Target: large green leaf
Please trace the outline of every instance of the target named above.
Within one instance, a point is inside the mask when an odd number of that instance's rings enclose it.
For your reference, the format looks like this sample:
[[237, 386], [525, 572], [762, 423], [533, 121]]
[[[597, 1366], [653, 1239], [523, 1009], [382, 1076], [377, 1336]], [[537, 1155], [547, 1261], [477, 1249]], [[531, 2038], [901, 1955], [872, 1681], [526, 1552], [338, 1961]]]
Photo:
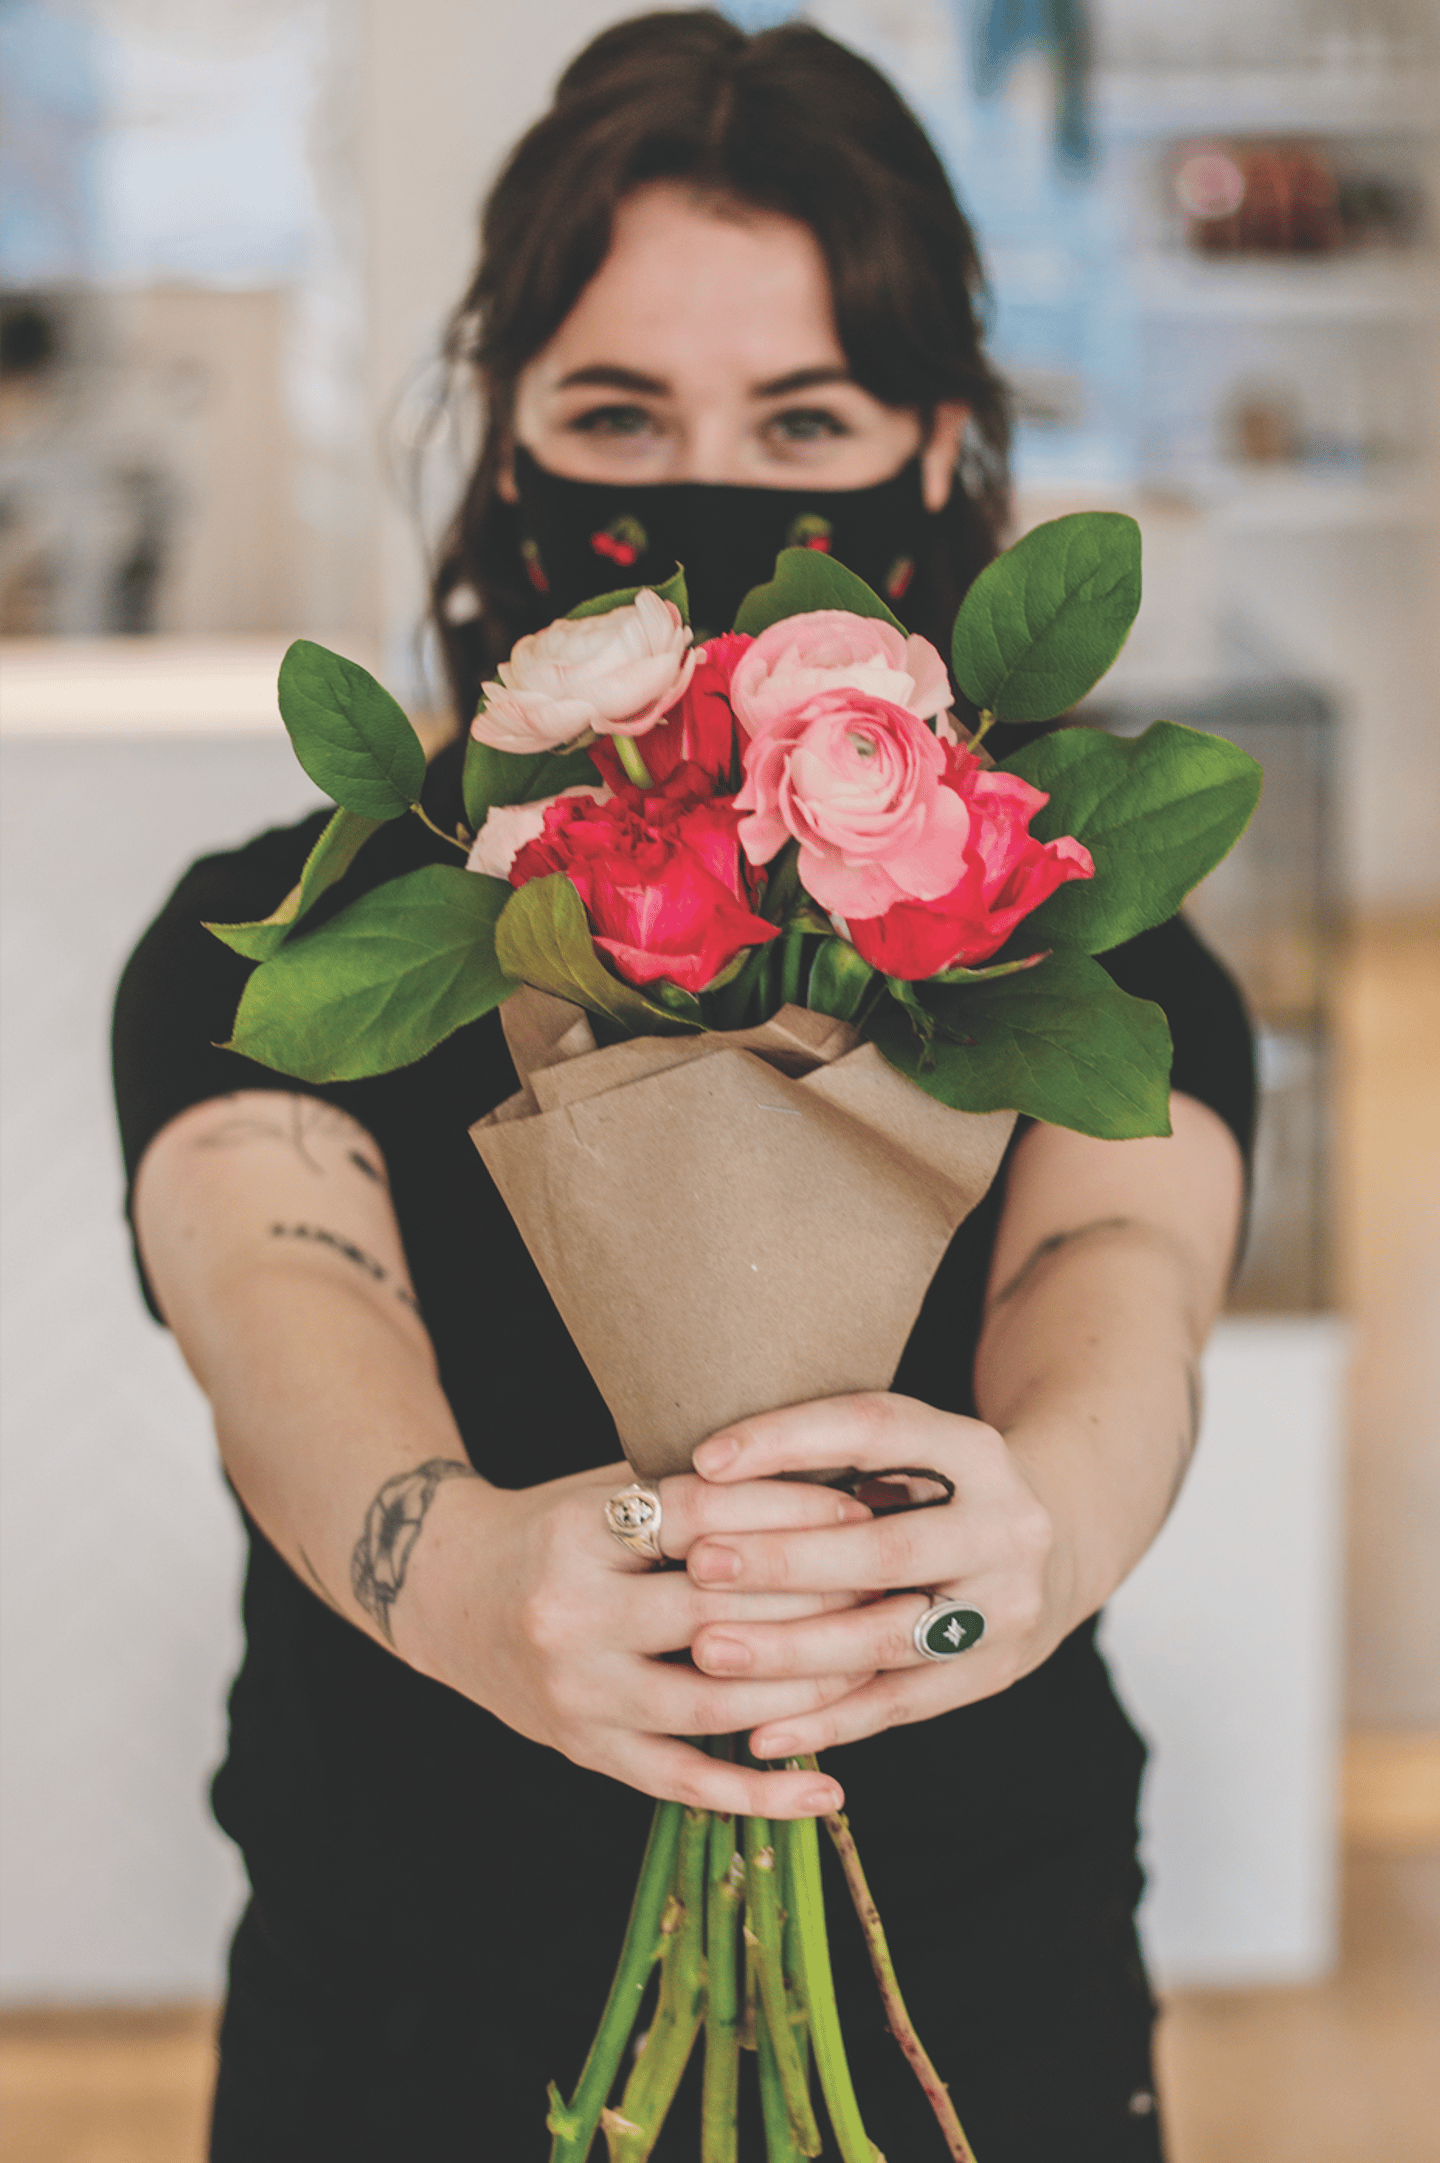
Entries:
[[515, 754], [483, 744], [471, 734], [467, 741], [463, 767], [462, 786], [466, 818], [477, 833], [490, 808], [530, 802], [559, 793], [573, 786], [600, 784], [600, 776], [587, 750]]
[[1141, 603], [1140, 530], [1134, 519], [1119, 513], [1085, 512], [1041, 524], [986, 567], [970, 587], [956, 619], [952, 647], [954, 677], [971, 702], [1006, 722], [1039, 722], [1069, 710], [1105, 674], [1120, 650]]
[[1259, 800], [1263, 773], [1254, 758], [1223, 738], [1167, 722], [1157, 722], [1133, 740], [1081, 728], [1060, 730], [1029, 745], [1004, 762], [1004, 768], [1049, 793], [1051, 801], [1031, 820], [1031, 831], [1044, 841], [1073, 833], [1090, 850], [1096, 865], [1095, 877], [1062, 887], [1017, 929], [1016, 942], [1031, 949], [1060, 944], [1100, 953], [1171, 917], [1191, 889], [1220, 861], [1242, 834]]
[[280, 710], [301, 766], [322, 790], [345, 809], [370, 820], [383, 821], [398, 817], [420, 798], [426, 763], [423, 748], [404, 712], [391, 695], [361, 666], [309, 640], [297, 640], [288, 648], [279, 672]]
[[1162, 1009], [1121, 992], [1099, 964], [1080, 954], [1056, 953], [1030, 971], [971, 988], [922, 991], [936, 1031], [926, 1043], [903, 1008], [886, 1000], [869, 1030], [885, 1057], [929, 1094], [953, 1108], [981, 1112], [1012, 1109], [1045, 1122], [1109, 1140], [1168, 1134], [1169, 1029]]
[[[579, 620], [608, 613], [633, 603], [642, 587], [632, 585], [581, 601], [568, 614], [569, 620]], [[672, 602], [678, 609], [683, 621], [689, 622], [689, 605], [683, 565], [668, 580], [652, 589], [661, 599]]]
[[495, 928], [512, 890], [504, 883], [440, 864], [419, 869], [362, 896], [327, 924], [286, 944], [251, 974], [241, 1000], [229, 1048], [272, 1068], [314, 1082], [348, 1081], [402, 1067], [422, 1057], [458, 1028], [490, 1011], [515, 988], [496, 961]]
[[276, 952], [318, 898], [344, 875], [367, 840], [385, 823], [339, 809], [327, 823], [306, 860], [300, 879], [266, 919], [234, 924], [208, 923], [204, 926], [231, 949], [249, 959], [263, 962]]
[[777, 557], [773, 580], [750, 590], [739, 607], [734, 630], [756, 636], [777, 621], [800, 613], [836, 609], [883, 621], [898, 629], [904, 629], [882, 599], [852, 571], [821, 551], [799, 547], [782, 550]]
[[557, 873], [531, 882], [513, 893], [498, 926], [496, 956], [507, 975], [607, 1016], [631, 1035], [676, 1033], [697, 1024], [666, 1009], [609, 973], [595, 952], [585, 908], [569, 878]]

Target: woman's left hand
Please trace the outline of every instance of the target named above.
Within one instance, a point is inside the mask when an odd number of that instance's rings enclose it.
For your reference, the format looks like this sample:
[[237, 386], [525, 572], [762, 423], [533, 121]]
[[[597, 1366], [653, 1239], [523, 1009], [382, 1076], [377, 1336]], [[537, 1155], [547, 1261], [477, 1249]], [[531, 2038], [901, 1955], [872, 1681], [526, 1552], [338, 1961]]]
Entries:
[[[708, 1624], [697, 1633], [691, 1649], [696, 1666], [711, 1675], [752, 1679], [873, 1673], [873, 1678], [817, 1712], [754, 1730], [750, 1746], [759, 1758], [798, 1757], [998, 1693], [1045, 1660], [1076, 1620], [1062, 1611], [1055, 1532], [1049, 1514], [995, 1428], [895, 1394], [874, 1393], [807, 1403], [742, 1421], [698, 1447], [694, 1469], [714, 1484], [849, 1466], [870, 1475], [899, 1467], [929, 1467], [953, 1481], [956, 1493], [946, 1504], [877, 1515], [869, 1521], [832, 1528], [701, 1537], [685, 1557], [691, 1579], [702, 1588], [755, 1592], [861, 1592], [862, 1606], [796, 1621]], [[930, 1605], [952, 1598], [975, 1605], [986, 1619], [984, 1635], [971, 1649], [942, 1660], [925, 1659], [914, 1645], [914, 1626]]]

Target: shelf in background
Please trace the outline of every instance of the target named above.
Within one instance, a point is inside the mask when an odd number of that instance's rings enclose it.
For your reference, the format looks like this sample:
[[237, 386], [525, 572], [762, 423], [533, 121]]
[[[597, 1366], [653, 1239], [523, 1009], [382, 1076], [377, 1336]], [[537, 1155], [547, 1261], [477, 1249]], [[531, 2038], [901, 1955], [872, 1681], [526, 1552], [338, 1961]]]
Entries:
[[1324, 67], [1100, 71], [1094, 79], [1093, 94], [1100, 133], [1105, 140], [1150, 139], [1172, 135], [1329, 133], [1351, 137], [1403, 134], [1425, 137], [1440, 135], [1440, 70], [1428, 63], [1408, 67], [1398, 55], [1386, 65], [1347, 64]]
[[1274, 257], [1209, 260], [1185, 253], [1151, 250], [1135, 260], [1132, 286], [1142, 316], [1278, 323], [1310, 322], [1440, 324], [1440, 267], [1432, 254], [1396, 252], [1370, 256]]

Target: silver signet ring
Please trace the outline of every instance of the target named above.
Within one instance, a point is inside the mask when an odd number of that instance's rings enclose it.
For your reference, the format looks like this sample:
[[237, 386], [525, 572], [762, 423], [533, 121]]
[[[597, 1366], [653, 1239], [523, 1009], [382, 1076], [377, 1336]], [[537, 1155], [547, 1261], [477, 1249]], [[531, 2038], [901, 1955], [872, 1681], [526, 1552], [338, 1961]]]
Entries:
[[662, 1506], [658, 1488], [650, 1482], [636, 1481], [614, 1493], [605, 1503], [604, 1511], [607, 1528], [615, 1538], [633, 1554], [650, 1561], [663, 1560], [660, 1542]]
[[987, 1624], [983, 1613], [969, 1601], [949, 1600], [932, 1605], [918, 1618], [913, 1631], [913, 1641], [920, 1656], [933, 1661], [947, 1660], [970, 1649], [983, 1637]]

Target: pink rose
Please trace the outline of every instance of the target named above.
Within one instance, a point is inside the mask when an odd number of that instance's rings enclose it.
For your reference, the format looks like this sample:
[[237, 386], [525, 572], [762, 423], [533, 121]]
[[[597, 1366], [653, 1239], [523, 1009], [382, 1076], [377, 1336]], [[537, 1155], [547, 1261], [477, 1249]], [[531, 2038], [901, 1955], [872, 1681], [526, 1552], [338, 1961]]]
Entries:
[[944, 663], [935, 648], [920, 635], [907, 635], [885, 622], [834, 609], [799, 614], [771, 625], [754, 640], [735, 668], [730, 692], [742, 730], [751, 736], [817, 693], [849, 686], [906, 709], [924, 721], [950, 707], [952, 694]]
[[471, 847], [466, 866], [469, 871], [508, 880], [517, 852], [544, 832], [546, 815], [551, 806], [568, 798], [589, 797], [599, 804], [609, 800], [611, 792], [607, 787], [580, 785], [554, 795], [523, 804], [491, 807]]
[[1094, 861], [1081, 843], [1067, 835], [1043, 844], [1028, 833], [1029, 822], [1050, 798], [1015, 775], [986, 769], [963, 748], [947, 749], [943, 789], [964, 804], [969, 823], [960, 875], [947, 893], [923, 903], [906, 900], [866, 919], [851, 915], [845, 928], [862, 958], [888, 975], [915, 981], [955, 966], [975, 966], [991, 958], [1018, 924], [1065, 882], [1094, 876]]
[[735, 807], [751, 814], [740, 826], [741, 843], [752, 863], [768, 863], [791, 836], [800, 843], [798, 867], [802, 884], [821, 907], [846, 918], [877, 916], [898, 901], [929, 900], [945, 893], [954, 885], [969, 830], [969, 813], [959, 795], [942, 785], [948, 754], [925, 723], [903, 707], [849, 687], [822, 691], [766, 726], [744, 749], [745, 782]]
[[634, 602], [599, 616], [554, 621], [546, 630], [521, 639], [497, 672], [499, 681], [483, 685], [484, 707], [472, 723], [472, 733], [482, 742], [504, 751], [526, 754], [552, 749], [584, 734], [637, 736], [647, 732], [684, 693], [696, 664], [689, 631], [674, 604], [643, 588]]

